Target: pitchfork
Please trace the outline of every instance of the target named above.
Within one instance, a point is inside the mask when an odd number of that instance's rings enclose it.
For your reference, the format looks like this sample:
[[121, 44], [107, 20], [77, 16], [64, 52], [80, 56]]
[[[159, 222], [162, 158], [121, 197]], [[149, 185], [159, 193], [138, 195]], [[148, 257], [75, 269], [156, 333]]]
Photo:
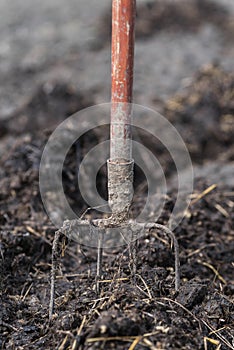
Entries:
[[[51, 293], [50, 309], [49, 312], [51, 318], [53, 311], [54, 299], [55, 265], [58, 243], [58, 237], [61, 233], [68, 236], [75, 227], [78, 231], [80, 226], [95, 227], [98, 232], [97, 284], [97, 292], [99, 292], [99, 287], [98, 280], [101, 275], [101, 271], [103, 248], [103, 237], [106, 229], [119, 228], [119, 229], [128, 227], [129, 231], [132, 235], [133, 240], [137, 238], [139, 231], [155, 229], [163, 231], [166, 234], [173, 240], [175, 255], [175, 291], [179, 289], [180, 280], [179, 271], [179, 262], [178, 243], [173, 233], [165, 226], [155, 223], [140, 223], [129, 219], [129, 210], [131, 205], [133, 193], [133, 178], [134, 162], [132, 158], [131, 127], [132, 107], [131, 109], [133, 86], [134, 52], [136, 0], [112, 0], [112, 72], [111, 76], [112, 80], [111, 101], [110, 136], [110, 157], [107, 162], [108, 178], [108, 203], [112, 213], [110, 217], [106, 219], [80, 220], [66, 220], [61, 229], [57, 231], [55, 237], [53, 245], [52, 264]], [[136, 274], [137, 265], [136, 262], [136, 249], [133, 249], [131, 252], [133, 265], [132, 274]]]

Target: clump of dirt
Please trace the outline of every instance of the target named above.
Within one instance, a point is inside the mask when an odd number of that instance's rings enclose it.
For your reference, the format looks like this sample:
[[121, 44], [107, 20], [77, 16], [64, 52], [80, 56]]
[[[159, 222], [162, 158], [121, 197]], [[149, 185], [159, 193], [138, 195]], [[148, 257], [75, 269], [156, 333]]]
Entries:
[[191, 83], [183, 92], [178, 94], [167, 102], [164, 111], [164, 113], [177, 129], [186, 143], [193, 160], [198, 163], [202, 163], [208, 159], [220, 159], [228, 161], [234, 160], [234, 74], [225, 72], [217, 66], [213, 65], [208, 65], [199, 71]]
[[228, 10], [223, 7], [219, 4], [209, 0], [201, 1], [203, 0], [175, 1], [162, 1], [149, 1], [138, 7], [138, 20], [136, 30], [136, 32], [139, 38], [147, 38], [160, 31], [179, 31], [196, 32], [205, 23], [209, 23], [216, 26], [225, 31], [231, 31], [231, 18], [229, 15]]
[[13, 135], [17, 135], [28, 132], [32, 134], [42, 130], [54, 128], [65, 119], [78, 111], [94, 104], [93, 102], [87, 93], [83, 92], [81, 93], [78, 89], [73, 86], [61, 81], [49, 81], [44, 84], [40, 85], [28, 100], [19, 107], [10, 117], [3, 121], [1, 121], [1, 132], [0, 137], [7, 133]]

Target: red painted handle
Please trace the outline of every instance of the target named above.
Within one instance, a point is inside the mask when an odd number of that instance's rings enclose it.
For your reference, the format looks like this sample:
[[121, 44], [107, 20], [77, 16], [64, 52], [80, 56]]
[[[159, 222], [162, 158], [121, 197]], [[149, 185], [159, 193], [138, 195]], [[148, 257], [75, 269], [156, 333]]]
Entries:
[[132, 102], [133, 71], [134, 61], [134, 27], [136, 7], [136, 0], [113, 0], [112, 7], [112, 102]]
[[111, 100], [112, 104], [111, 113], [110, 144], [110, 160], [116, 161], [121, 159], [126, 161], [131, 160], [131, 106], [128, 104], [132, 102], [133, 75], [134, 63], [134, 43], [135, 35], [134, 30], [136, 6], [136, 0], [113, 0], [112, 5], [112, 85]]

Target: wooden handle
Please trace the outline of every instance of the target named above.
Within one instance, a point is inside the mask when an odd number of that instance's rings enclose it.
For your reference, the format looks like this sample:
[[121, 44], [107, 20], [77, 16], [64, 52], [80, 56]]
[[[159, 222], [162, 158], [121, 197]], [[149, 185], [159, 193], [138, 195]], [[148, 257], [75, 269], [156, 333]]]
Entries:
[[112, 9], [112, 102], [132, 102], [133, 71], [134, 63], [134, 29], [136, 6], [136, 0], [113, 0]]
[[111, 113], [111, 124], [110, 137], [111, 141], [110, 150], [110, 159], [114, 160], [118, 159], [129, 160], [131, 159], [131, 106], [129, 105], [132, 101], [133, 78], [134, 60], [134, 43], [135, 35], [134, 31], [135, 23], [136, 0], [113, 0], [112, 5], [112, 83], [111, 100], [112, 104]]

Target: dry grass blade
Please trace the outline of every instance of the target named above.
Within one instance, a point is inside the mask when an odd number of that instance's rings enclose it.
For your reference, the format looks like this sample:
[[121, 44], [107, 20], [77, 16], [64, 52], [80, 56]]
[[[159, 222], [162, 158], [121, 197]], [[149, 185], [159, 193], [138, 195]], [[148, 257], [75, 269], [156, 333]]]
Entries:
[[136, 346], [137, 345], [142, 342], [142, 343], [146, 343], [144, 344], [151, 347], [149, 348], [153, 350], [158, 350], [154, 346], [147, 338], [155, 335], [159, 333], [159, 331], [154, 331], [156, 332], [146, 333], [145, 334], [138, 336], [140, 335], [134, 336], [119, 336], [107, 337], [87, 338], [85, 342], [88, 344], [97, 342], [106, 341], [104, 342], [111, 341], [119, 341], [130, 342], [132, 343], [129, 348], [128, 350], [134, 350]]
[[135, 339], [131, 345], [130, 346], [128, 350], [134, 350], [136, 346], [137, 345], [138, 345], [142, 338], [142, 336], [139, 336], [136, 338]]
[[65, 350], [66, 349], [66, 345], [68, 340], [68, 335], [66, 335], [66, 336], [63, 340], [58, 349], [59, 350]]
[[207, 345], [209, 341], [211, 344], [212, 344], [217, 346], [215, 350], [220, 350], [221, 348], [221, 346], [220, 341], [212, 339], [213, 338], [204, 337], [204, 349], [207, 350], [208, 350], [208, 345]]
[[144, 285], [146, 289], [150, 300], [153, 298], [149, 288], [145, 281], [141, 275], [137, 274], [136, 276], [140, 278], [140, 279]]
[[199, 263], [207, 267], [213, 271], [215, 275], [223, 284], [227, 284], [227, 282], [225, 280], [214, 267], [215, 266], [213, 266], [210, 264], [206, 262], [201, 262], [203, 261], [198, 260], [198, 264]]
[[192, 205], [199, 201], [199, 200], [205, 196], [217, 187], [217, 184], [214, 184], [210, 186], [202, 192], [196, 196], [197, 197], [193, 199], [190, 203], [190, 205]]
[[228, 212], [219, 204], [215, 204], [215, 208], [224, 216], [228, 218], [230, 216]]
[[111, 337], [104, 337], [88, 338], [86, 339], [86, 343], [92, 343], [104, 341], [125, 341], [130, 342], [136, 338], [135, 336], [113, 336]]

